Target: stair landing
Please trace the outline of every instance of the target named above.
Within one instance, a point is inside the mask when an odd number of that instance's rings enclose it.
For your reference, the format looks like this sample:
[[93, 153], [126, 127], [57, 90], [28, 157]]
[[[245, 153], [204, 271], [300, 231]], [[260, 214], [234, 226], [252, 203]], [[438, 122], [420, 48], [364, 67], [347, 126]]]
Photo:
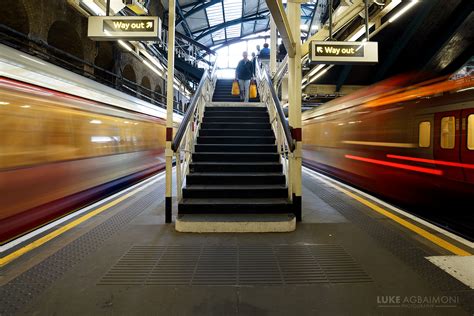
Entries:
[[296, 229], [296, 219], [294, 215], [290, 214], [224, 214], [186, 214], [177, 216], [175, 228], [178, 232], [205, 233], [250, 233], [291, 232]]

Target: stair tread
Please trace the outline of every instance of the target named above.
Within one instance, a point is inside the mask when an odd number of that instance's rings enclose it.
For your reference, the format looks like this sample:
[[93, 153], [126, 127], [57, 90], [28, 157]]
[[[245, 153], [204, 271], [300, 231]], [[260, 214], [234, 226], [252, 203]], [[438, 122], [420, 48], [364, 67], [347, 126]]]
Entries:
[[219, 190], [223, 189], [238, 190], [246, 190], [253, 189], [251, 190], [268, 189], [287, 189], [287, 185], [275, 184], [265, 184], [257, 185], [253, 184], [251, 185], [190, 185], [185, 187], [184, 189], [191, 190]]
[[[252, 138], [252, 139], [256, 137], [254, 136], [247, 136], [243, 135], [239, 136], [232, 135], [226, 136], [214, 136], [202, 135], [204, 136], [199, 136], [197, 137], [206, 138]], [[270, 138], [274, 139], [276, 137], [272, 136], [258, 136], [258, 138]]]
[[191, 165], [195, 164], [206, 165], [280, 165], [280, 163], [278, 162], [192, 162]]
[[192, 154], [203, 154], [207, 155], [211, 154], [220, 155], [226, 154], [225, 155], [233, 154], [248, 155], [278, 155], [278, 153], [274, 152], [196, 152]]
[[190, 176], [222, 176], [243, 177], [248, 177], [252, 176], [252, 177], [273, 176], [282, 176], [284, 175], [280, 172], [269, 172], [249, 173], [229, 172], [194, 172], [196, 173], [191, 173], [187, 175]]
[[210, 143], [212, 144], [198, 144], [196, 145], [203, 146], [213, 146], [217, 147], [228, 146], [243, 147], [241, 146], [259, 147], [263, 146], [272, 147], [277, 146], [274, 144], [263, 144], [265, 143], [259, 144], [236, 144], [232, 143], [226, 144], [214, 144]]
[[181, 203], [186, 204], [202, 205], [209, 204], [217, 205], [219, 204], [226, 205], [249, 204], [249, 205], [270, 204], [290, 204], [287, 198], [184, 198]]

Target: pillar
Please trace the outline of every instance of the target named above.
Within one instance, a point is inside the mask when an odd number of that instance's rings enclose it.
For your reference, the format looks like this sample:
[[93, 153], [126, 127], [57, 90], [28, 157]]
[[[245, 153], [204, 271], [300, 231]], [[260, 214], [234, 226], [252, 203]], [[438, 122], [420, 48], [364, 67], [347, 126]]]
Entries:
[[290, 168], [292, 183], [292, 200], [295, 214], [298, 221], [302, 220], [302, 127], [301, 104], [301, 83], [302, 79], [301, 58], [301, 40], [299, 34], [301, 19], [301, 0], [288, 0], [288, 19], [291, 30], [297, 30], [295, 35], [295, 56], [289, 59], [288, 87], [289, 89], [289, 123], [296, 146], [290, 161]]
[[173, 86], [174, 70], [175, 33], [175, 0], [169, 0], [168, 33], [168, 43], [167, 88], [167, 100], [166, 131], [166, 146], [165, 150], [166, 166], [165, 200], [165, 223], [171, 223], [172, 219], [172, 164], [173, 152], [171, 147], [173, 136], [173, 102], [174, 90]]
[[278, 45], [277, 38], [277, 29], [276, 25], [272, 16], [270, 14], [270, 42], [271, 46], [270, 55], [270, 75], [273, 77], [275, 73], [277, 68], [276, 59]]

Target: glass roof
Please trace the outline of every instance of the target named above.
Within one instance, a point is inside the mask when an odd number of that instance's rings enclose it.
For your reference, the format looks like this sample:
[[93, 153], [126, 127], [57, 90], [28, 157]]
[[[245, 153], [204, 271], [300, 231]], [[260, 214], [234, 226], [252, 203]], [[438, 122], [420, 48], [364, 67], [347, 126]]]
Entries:
[[[223, 46], [234, 42], [240, 38], [259, 33], [260, 35], [269, 30], [269, 11], [265, 0], [178, 0], [179, 8], [177, 18], [177, 31], [190, 37], [209, 47]], [[321, 21], [326, 14], [328, 0], [310, 0], [302, 4], [301, 15], [301, 36], [306, 37], [308, 33], [313, 33], [320, 27]], [[167, 7], [167, 0], [162, 0], [165, 7]], [[286, 5], [286, 1], [282, 2]]]

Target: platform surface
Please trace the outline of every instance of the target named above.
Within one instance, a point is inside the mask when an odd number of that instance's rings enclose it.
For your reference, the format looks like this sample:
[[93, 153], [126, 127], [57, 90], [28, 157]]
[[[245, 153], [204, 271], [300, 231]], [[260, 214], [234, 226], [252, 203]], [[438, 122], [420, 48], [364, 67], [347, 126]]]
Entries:
[[303, 173], [303, 222], [297, 224], [297, 230], [290, 233], [242, 234], [193, 234], [176, 232], [173, 224], [164, 224], [164, 182], [160, 181], [7, 265], [3, 271], [0, 298], [0, 314], [73, 315], [117, 314], [122, 315], [408, 315], [472, 315], [474, 311], [474, 291], [425, 258], [450, 255], [447, 251], [405, 229], [313, 176]]

